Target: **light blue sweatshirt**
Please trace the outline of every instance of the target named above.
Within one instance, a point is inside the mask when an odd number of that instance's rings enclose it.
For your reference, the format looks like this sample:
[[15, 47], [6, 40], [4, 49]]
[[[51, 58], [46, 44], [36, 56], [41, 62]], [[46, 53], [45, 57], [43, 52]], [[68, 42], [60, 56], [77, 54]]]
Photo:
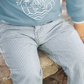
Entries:
[[[61, 0], [0, 0], [0, 20], [4, 20], [3, 21], [18, 25], [31, 26], [33, 26], [47, 23], [48, 22], [55, 20], [60, 17], [62, 16], [62, 4]], [[66, 0], [68, 14], [69, 14], [73, 22], [79, 23], [84, 21], [84, 0]]]

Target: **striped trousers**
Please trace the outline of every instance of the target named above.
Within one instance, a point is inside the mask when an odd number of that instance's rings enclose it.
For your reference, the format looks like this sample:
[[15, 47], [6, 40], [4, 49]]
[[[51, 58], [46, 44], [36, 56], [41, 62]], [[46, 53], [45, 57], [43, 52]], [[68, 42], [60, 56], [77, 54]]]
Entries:
[[4, 22], [0, 22], [0, 46], [3, 56], [4, 59], [10, 71], [11, 71], [10, 76], [13, 82], [13, 84], [42, 84], [42, 70], [40, 64], [39, 57], [37, 51], [37, 49], [39, 49], [48, 55], [50, 59], [51, 59], [56, 63], [62, 67], [65, 72], [67, 76], [67, 84], [84, 84], [84, 47], [82, 42], [77, 32], [74, 28], [73, 26], [72, 26], [61, 17], [61, 18], [58, 19], [49, 23], [35, 26], [24, 26], [16, 25]]

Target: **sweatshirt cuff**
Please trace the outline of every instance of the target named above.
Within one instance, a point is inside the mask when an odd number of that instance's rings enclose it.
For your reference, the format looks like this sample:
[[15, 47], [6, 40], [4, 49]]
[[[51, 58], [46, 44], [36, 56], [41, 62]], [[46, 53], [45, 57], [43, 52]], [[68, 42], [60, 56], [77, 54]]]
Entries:
[[72, 22], [78, 24], [84, 23], [84, 16], [82, 17], [71, 17]]
[[79, 22], [71, 21], [76, 24], [80, 24], [84, 23], [84, 21]]

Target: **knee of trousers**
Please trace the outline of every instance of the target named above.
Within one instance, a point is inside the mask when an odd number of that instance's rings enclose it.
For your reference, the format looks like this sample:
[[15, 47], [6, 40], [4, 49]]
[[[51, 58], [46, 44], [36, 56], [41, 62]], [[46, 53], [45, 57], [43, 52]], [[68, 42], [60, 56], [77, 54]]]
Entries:
[[83, 71], [84, 73], [84, 59], [79, 58], [79, 60], [76, 60], [71, 63], [66, 63], [66, 65], [62, 66], [63, 69], [68, 76], [73, 76], [77, 74], [78, 75], [84, 74]]
[[[21, 81], [25, 82], [23, 83], [26, 84], [34, 81], [35, 83], [35, 81], [38, 82], [37, 84], [40, 82], [42, 82], [42, 69], [38, 70], [32, 69], [27, 68], [27, 69], [13, 70], [11, 70], [10, 77], [11, 78], [14, 83], [15, 81], [15, 84], [17, 84]], [[32, 82], [32, 84], [33, 84], [33, 83]]]

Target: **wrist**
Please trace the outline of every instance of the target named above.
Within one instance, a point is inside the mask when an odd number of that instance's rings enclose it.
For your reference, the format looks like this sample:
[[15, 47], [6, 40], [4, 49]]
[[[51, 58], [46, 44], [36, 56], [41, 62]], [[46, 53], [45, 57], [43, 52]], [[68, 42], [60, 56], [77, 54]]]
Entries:
[[84, 42], [84, 23], [80, 23], [82, 24], [74, 24], [74, 27], [78, 33], [82, 41]]
[[78, 31], [77, 32], [83, 36], [84, 32], [84, 23], [80, 23], [82, 24], [74, 24], [74, 28]]

